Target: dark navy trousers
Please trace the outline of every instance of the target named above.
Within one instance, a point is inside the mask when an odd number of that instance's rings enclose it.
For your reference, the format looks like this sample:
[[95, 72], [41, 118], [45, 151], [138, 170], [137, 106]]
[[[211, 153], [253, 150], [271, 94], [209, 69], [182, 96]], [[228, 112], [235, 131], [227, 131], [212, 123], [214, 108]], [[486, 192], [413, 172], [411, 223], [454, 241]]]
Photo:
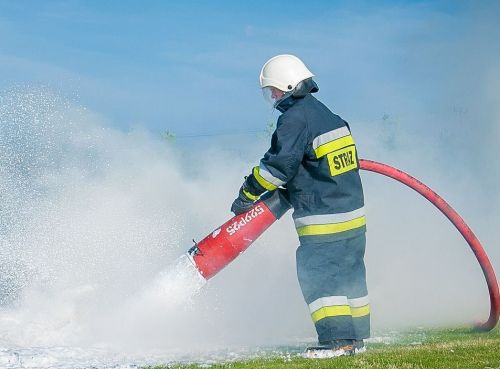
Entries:
[[296, 252], [297, 272], [299, 283], [305, 300], [309, 307], [312, 319], [318, 334], [318, 340], [320, 344], [325, 344], [338, 339], [354, 339], [358, 340], [368, 338], [370, 334], [370, 308], [368, 297], [364, 259], [366, 240], [365, 233], [355, 237], [337, 241], [324, 243], [301, 243]]

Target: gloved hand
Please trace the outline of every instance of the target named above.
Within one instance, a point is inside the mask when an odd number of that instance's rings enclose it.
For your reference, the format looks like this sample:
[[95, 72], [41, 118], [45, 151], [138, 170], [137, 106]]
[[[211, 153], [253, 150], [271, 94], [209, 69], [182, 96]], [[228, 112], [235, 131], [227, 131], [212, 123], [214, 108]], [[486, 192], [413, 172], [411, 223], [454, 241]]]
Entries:
[[247, 211], [251, 209], [257, 197], [255, 197], [255, 200], [250, 199], [245, 193], [245, 192], [249, 194], [251, 196], [247, 189], [245, 182], [240, 189], [238, 198], [236, 198], [233, 202], [231, 207], [231, 211], [236, 215], [238, 215]]

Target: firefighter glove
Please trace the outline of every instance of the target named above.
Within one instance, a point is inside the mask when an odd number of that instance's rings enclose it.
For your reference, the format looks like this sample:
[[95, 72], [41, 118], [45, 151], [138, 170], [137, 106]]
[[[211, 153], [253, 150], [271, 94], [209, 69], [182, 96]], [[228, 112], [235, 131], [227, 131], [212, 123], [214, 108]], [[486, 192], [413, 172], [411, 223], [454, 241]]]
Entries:
[[255, 196], [250, 193], [247, 186], [245, 182], [240, 189], [238, 197], [233, 202], [231, 207], [231, 211], [236, 215], [243, 213], [251, 209], [254, 203], [258, 198], [258, 196]]

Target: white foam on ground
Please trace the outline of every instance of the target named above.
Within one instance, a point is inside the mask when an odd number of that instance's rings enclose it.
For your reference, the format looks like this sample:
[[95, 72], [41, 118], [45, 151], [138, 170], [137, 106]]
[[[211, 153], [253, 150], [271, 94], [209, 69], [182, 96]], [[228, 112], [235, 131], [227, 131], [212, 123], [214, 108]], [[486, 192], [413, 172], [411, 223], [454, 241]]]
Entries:
[[0, 364], [2, 368], [11, 369], [29, 368], [34, 369], [73, 369], [77, 368], [118, 369], [138, 368], [151, 365], [163, 365], [181, 363], [186, 364], [195, 363], [202, 367], [208, 367], [214, 364], [224, 362], [226, 363], [260, 357], [281, 357], [285, 361], [289, 361], [294, 357], [300, 357], [300, 348], [291, 347], [284, 349], [258, 348], [217, 351], [193, 354], [185, 353], [160, 354], [153, 352], [146, 352], [141, 355], [130, 355], [118, 354], [111, 351], [97, 348], [92, 349], [88, 348], [84, 349], [72, 347], [43, 347], [41, 348], [0, 349]]
[[[144, 349], [138, 344], [137, 339], [143, 337], [145, 342], [152, 339], [148, 329], [154, 329], [157, 318], [160, 314], [165, 317], [172, 317], [169, 323], [173, 327], [174, 321], [178, 316], [175, 312], [188, 306], [206, 282], [198, 272], [187, 256], [183, 255], [149, 284], [147, 288], [125, 302], [111, 313], [99, 319], [101, 342], [94, 342], [83, 347], [59, 346], [64, 342], [78, 342], [77, 335], [84, 337], [90, 333], [77, 309], [77, 301], [84, 295], [93, 291], [91, 287], [73, 291], [66, 296], [58, 296], [53, 299], [45, 299], [39, 294], [35, 294], [24, 300], [23, 305], [0, 309], [0, 328], [2, 332], [0, 340], [0, 368], [134, 368], [140, 366], [194, 360], [185, 350], [173, 349], [160, 350]], [[51, 311], [57, 305], [57, 314]]]

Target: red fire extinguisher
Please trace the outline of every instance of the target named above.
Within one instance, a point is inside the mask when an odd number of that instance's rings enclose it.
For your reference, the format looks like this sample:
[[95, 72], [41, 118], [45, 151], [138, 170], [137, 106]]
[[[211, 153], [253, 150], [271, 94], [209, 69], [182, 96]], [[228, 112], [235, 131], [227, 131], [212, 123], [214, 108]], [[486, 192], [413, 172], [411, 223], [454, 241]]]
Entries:
[[278, 189], [278, 190], [265, 194], [250, 210], [234, 217], [215, 230], [201, 241], [195, 243], [193, 247], [188, 250], [188, 255], [195, 265], [202, 276], [208, 280], [216, 274], [250, 246], [264, 231], [291, 208], [284, 190]]

